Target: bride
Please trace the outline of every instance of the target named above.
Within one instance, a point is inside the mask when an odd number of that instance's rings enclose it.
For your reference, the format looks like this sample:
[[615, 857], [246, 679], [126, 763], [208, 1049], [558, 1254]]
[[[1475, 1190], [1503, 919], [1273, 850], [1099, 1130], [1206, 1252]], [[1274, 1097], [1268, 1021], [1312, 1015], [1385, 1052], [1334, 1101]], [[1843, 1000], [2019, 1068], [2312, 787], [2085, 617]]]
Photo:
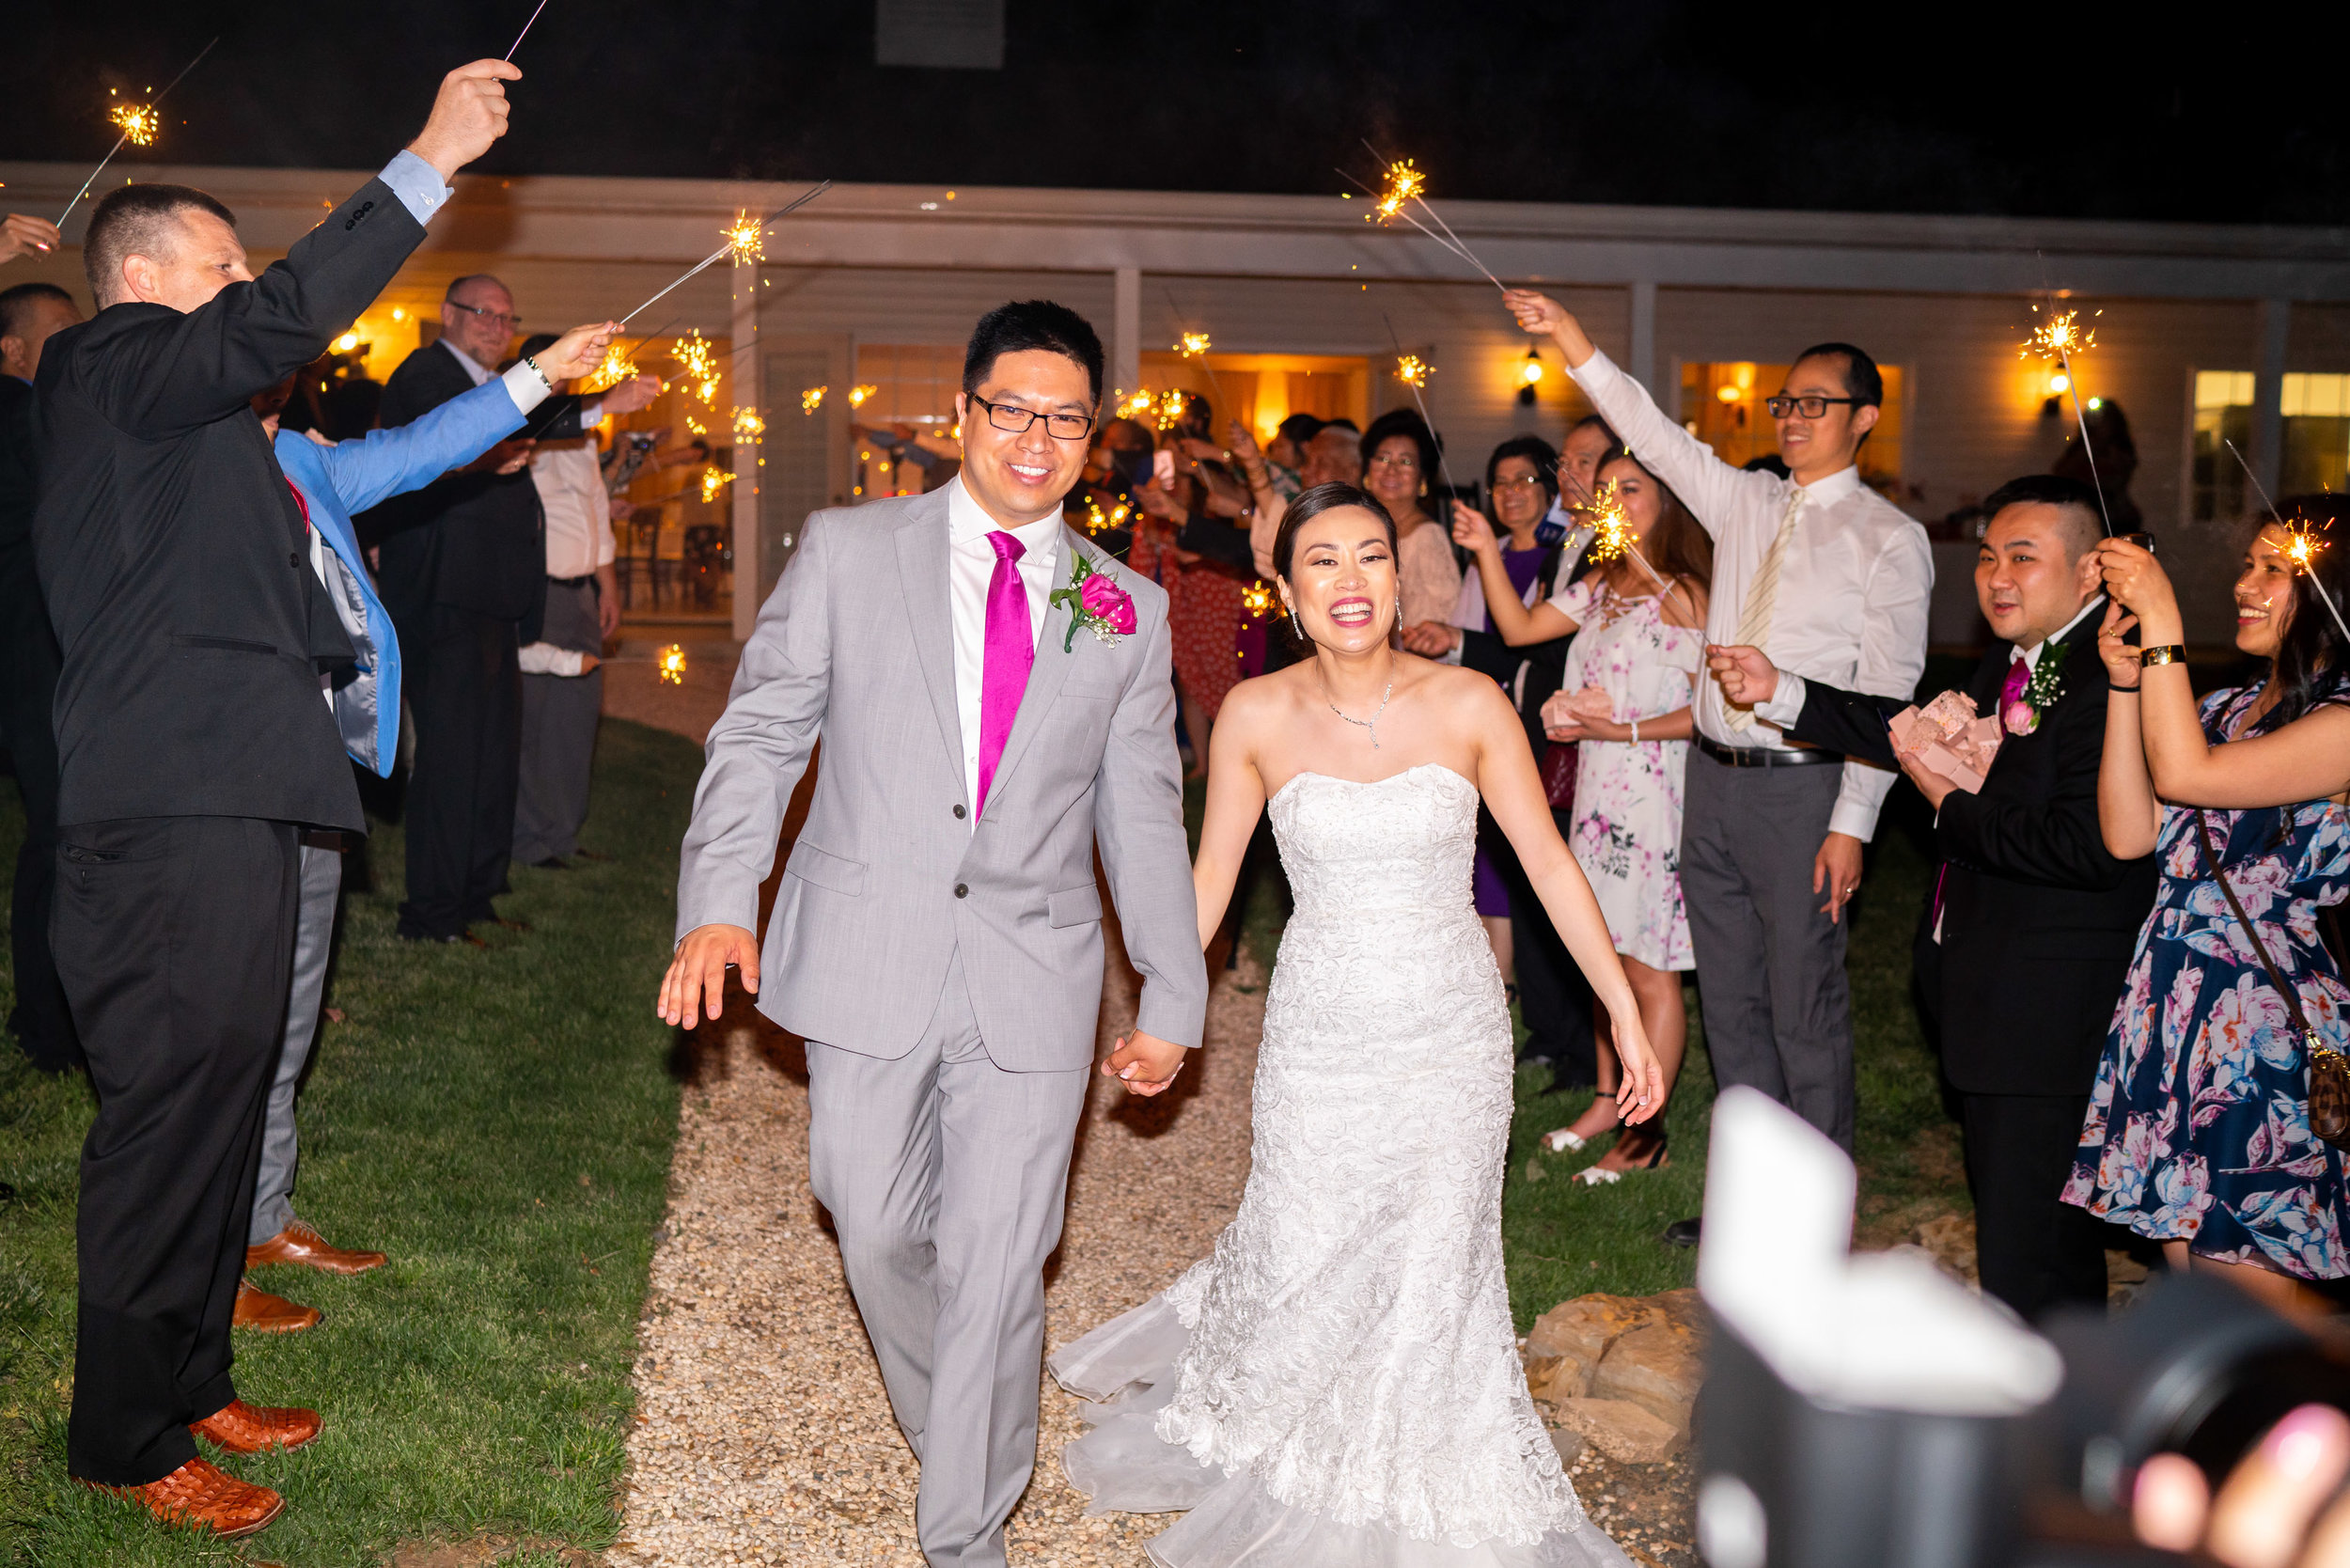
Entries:
[[1296, 902], [1270, 987], [1254, 1100], [1253, 1166], [1240, 1210], [1213, 1250], [1166, 1292], [1058, 1351], [1049, 1366], [1065, 1388], [1103, 1403], [1063, 1463], [1096, 1512], [1189, 1512], [1149, 1547], [1167, 1568], [1586, 1568], [1627, 1560], [1584, 1514], [1526, 1391], [1505, 1289], [1499, 1200], [1512, 1106], [1513, 1047], [1502, 982], [1471, 901], [1470, 871], [1480, 795], [1609, 1012], [1623, 1050], [1622, 1116], [1637, 1123], [1663, 1104], [1659, 1071], [1601, 913], [1547, 807], [1520, 721], [1490, 678], [1393, 651], [1399, 602], [1394, 525], [1376, 499], [1351, 485], [1324, 484], [1290, 503], [1272, 553], [1284, 608], [1314, 646], [1314, 658], [1233, 689], [1215, 726], [1196, 884], [1202, 944], [1220, 925], [1260, 811], [1268, 807]]

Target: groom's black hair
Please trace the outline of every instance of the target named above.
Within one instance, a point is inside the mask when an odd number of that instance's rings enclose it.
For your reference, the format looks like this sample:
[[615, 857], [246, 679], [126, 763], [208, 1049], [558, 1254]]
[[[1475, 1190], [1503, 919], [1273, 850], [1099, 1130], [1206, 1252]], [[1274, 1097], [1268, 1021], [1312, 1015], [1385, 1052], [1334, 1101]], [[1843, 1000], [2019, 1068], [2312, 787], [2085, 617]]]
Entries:
[[984, 314], [976, 326], [966, 350], [962, 390], [974, 396], [1001, 354], [1040, 350], [1065, 355], [1086, 370], [1093, 402], [1100, 404], [1105, 354], [1099, 337], [1088, 321], [1073, 310], [1049, 300], [1010, 302]]

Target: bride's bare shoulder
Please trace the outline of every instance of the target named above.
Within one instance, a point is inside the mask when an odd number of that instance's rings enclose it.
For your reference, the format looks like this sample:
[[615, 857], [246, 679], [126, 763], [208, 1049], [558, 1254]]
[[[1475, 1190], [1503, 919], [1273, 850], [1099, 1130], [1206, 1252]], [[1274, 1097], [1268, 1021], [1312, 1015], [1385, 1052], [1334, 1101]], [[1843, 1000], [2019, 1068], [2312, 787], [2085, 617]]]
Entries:
[[1226, 696], [1217, 723], [1237, 722], [1277, 721], [1294, 708], [1304, 688], [1301, 678], [1310, 674], [1310, 666], [1297, 665], [1237, 682]]

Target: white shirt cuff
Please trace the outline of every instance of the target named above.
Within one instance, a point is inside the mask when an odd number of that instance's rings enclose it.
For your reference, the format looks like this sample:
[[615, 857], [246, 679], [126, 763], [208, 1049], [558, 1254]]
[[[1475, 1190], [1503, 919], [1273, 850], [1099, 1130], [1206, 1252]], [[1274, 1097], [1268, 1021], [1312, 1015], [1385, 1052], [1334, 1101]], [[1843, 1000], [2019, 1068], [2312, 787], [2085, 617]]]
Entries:
[[1436, 662], [1447, 665], [1455, 666], [1461, 665], [1465, 644], [1465, 635], [1460, 628], [1455, 628], [1456, 640], [1447, 651], [1438, 657]]
[[1754, 706], [1754, 713], [1784, 729], [1790, 728], [1799, 716], [1807, 695], [1806, 685], [1801, 677], [1781, 669], [1773, 696], [1768, 699]]
[[529, 365], [518, 360], [500, 378], [520, 415], [527, 415], [551, 395], [544, 378]]
[[381, 170], [380, 177], [420, 225], [427, 224], [454, 193], [442, 180], [437, 170], [415, 152], [403, 149]]

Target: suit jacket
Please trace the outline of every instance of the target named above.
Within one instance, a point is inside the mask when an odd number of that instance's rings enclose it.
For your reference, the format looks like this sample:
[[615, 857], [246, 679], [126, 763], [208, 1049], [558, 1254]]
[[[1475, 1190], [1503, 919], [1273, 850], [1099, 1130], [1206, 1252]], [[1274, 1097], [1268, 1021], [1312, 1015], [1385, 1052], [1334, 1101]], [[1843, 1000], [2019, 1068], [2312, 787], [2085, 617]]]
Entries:
[[[2069, 647], [2060, 690], [2031, 735], [2007, 735], [1979, 793], [1952, 791], [1936, 815], [1942, 918], [1939, 949], [1931, 943], [1932, 894], [1919, 941], [1921, 980], [1937, 971], [1942, 1061], [1950, 1083], [1964, 1093], [2078, 1095], [2089, 1093], [2138, 933], [2155, 895], [2154, 859], [2116, 860], [2103, 846], [2095, 797], [2107, 704], [2106, 676], [2094, 650], [2097, 615], [2092, 611], [2060, 640]], [[1906, 705], [1808, 681], [1804, 708], [1791, 735], [1886, 767], [1895, 765], [1886, 719]], [[2015, 651], [2000, 643], [1988, 652], [1966, 686], [1980, 713], [1993, 713]]]
[[[545, 596], [544, 519], [536, 487], [526, 468], [510, 476], [485, 472], [447, 475], [420, 490], [381, 505], [359, 522], [362, 535], [380, 543], [380, 573], [383, 595], [397, 619], [414, 622], [437, 602], [519, 622], [540, 614]], [[471, 377], [445, 344], [437, 340], [407, 356], [385, 384], [380, 412], [382, 428], [399, 428], [475, 387]], [[551, 399], [529, 416], [525, 429], [530, 436], [560, 439], [581, 435], [579, 399]]]
[[54, 793], [56, 759], [48, 718], [61, 660], [38, 584], [31, 534], [36, 491], [36, 398], [31, 383], [0, 372], [0, 745], [9, 750], [18, 777], [26, 790]]
[[[1571, 636], [1514, 648], [1495, 632], [1464, 627], [1460, 664], [1490, 675], [1512, 696], [1538, 762], [1551, 745], [1540, 718], [1542, 704], [1560, 688]], [[1557, 591], [1558, 578], [1573, 571], [1562, 546], [1548, 547], [1539, 564], [1535, 585], [1535, 603], [1546, 600]]]
[[350, 516], [394, 495], [415, 490], [478, 456], [524, 423], [524, 416], [502, 380], [493, 379], [397, 430], [377, 429], [361, 437], [323, 447], [301, 432], [280, 431], [274, 447], [282, 468], [306, 499], [310, 523], [329, 548], [347, 601], [354, 605], [363, 629], [353, 635], [355, 663], [337, 676], [332, 692], [335, 715], [347, 753], [383, 776], [389, 776], [397, 755], [401, 668], [400, 645], [389, 615], [371, 580]]
[[1098, 848], [1130, 958], [1144, 978], [1139, 1027], [1185, 1047], [1199, 1043], [1207, 992], [1182, 811], [1166, 593], [1064, 527], [1061, 541], [1134, 598], [1138, 629], [1106, 643], [1081, 630], [1069, 647], [1070, 609], [1049, 607], [1026, 691], [979, 821], [969, 815], [951, 639], [948, 494], [943, 491], [812, 514], [744, 649], [727, 711], [712, 730], [680, 869], [678, 934], [715, 921], [751, 929], [788, 803], [820, 737], [823, 758], [806, 823], [788, 859], [762, 949], [760, 1011], [801, 1036], [885, 1059], [902, 1057], [919, 1042], [957, 949], [990, 1058], [1010, 1071], [1072, 1069], [1092, 1059], [1103, 970], [1102, 906], [1093, 866]]
[[55, 707], [63, 824], [163, 815], [231, 815], [359, 829], [364, 823], [351, 770], [318, 687], [321, 672], [351, 661], [354, 651], [309, 564], [306, 525], [249, 399], [316, 358], [389, 282], [425, 230], [381, 179], [370, 180], [253, 282], [231, 284], [203, 307], [184, 314], [157, 304], [119, 303], [50, 338], [39, 371], [41, 490], [33, 525], [39, 576], [64, 657]]

